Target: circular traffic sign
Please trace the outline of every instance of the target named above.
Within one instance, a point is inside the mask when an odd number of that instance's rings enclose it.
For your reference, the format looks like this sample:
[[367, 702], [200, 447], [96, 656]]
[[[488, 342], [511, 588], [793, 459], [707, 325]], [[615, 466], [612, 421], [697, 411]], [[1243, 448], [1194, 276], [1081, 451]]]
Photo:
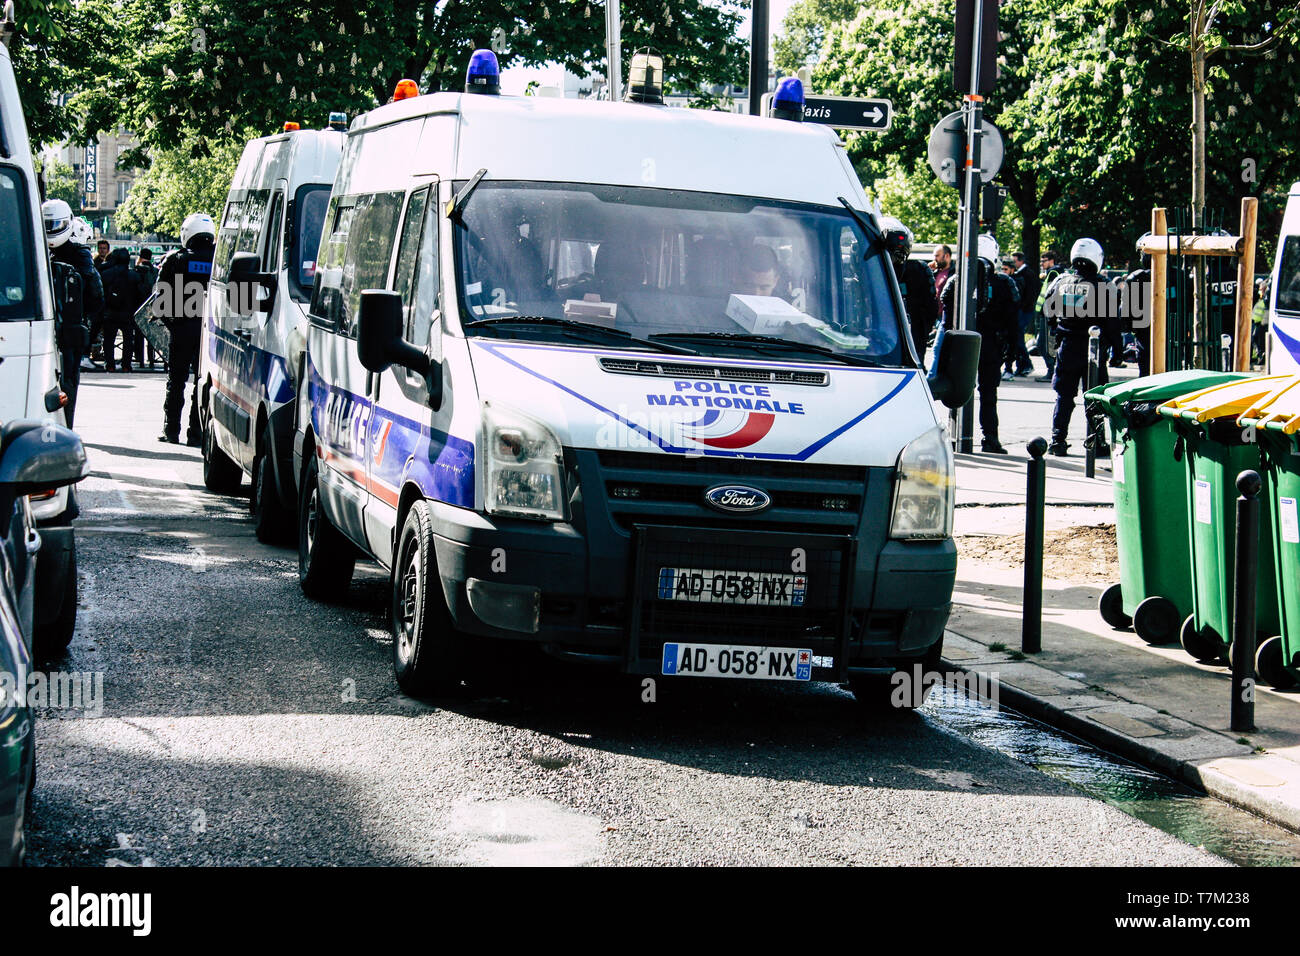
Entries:
[[[965, 121], [961, 110], [948, 115], [936, 125], [929, 138], [928, 151], [929, 164], [940, 181], [957, 189], [963, 188], [963, 172], [966, 161], [966, 138]], [[1004, 145], [1000, 132], [987, 120], [981, 120], [979, 177], [981, 184], [990, 183], [1001, 168], [1004, 158]]]

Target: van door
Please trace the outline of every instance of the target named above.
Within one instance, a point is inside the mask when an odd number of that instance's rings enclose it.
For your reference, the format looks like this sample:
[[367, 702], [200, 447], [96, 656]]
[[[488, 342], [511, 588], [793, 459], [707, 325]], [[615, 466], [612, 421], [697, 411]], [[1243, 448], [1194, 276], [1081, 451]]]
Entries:
[[[367, 460], [369, 497], [366, 508], [366, 532], [371, 552], [386, 566], [391, 566], [396, 513], [402, 486], [418, 456], [428, 456], [431, 419], [428, 385], [423, 377], [396, 365], [371, 378], [371, 397], [375, 410], [370, 423]], [[441, 320], [438, 310], [438, 182], [432, 179], [412, 190], [407, 202], [391, 287], [401, 295], [405, 308], [404, 338], [419, 347], [428, 347], [435, 338], [440, 342]]]
[[363, 516], [368, 499], [366, 451], [372, 407], [373, 383], [357, 357], [355, 337], [361, 290], [387, 287], [405, 193], [398, 191], [333, 197], [327, 217], [310, 316], [307, 375], [311, 426], [315, 435], [322, 503], [331, 522], [357, 544], [369, 550]]
[[[240, 446], [238, 460], [244, 470], [251, 474], [257, 439], [255, 432], [259, 409], [266, 403], [269, 374], [268, 364], [277, 346], [274, 314], [269, 310], [238, 318], [241, 327], [235, 333], [242, 343], [243, 355], [236, 386], [240, 403], [251, 417], [252, 427]], [[287, 185], [284, 180], [278, 180], [272, 188], [254, 251], [259, 257], [262, 273], [278, 273], [281, 234]]]

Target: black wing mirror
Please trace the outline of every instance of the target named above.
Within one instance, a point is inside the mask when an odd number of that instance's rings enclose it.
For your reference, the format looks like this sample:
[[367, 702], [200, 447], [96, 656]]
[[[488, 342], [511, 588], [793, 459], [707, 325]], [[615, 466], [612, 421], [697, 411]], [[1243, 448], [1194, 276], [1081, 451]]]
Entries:
[[934, 399], [951, 409], [961, 408], [970, 401], [976, 385], [981, 344], [981, 335], [973, 331], [947, 330], [941, 332], [936, 343], [932, 369], [927, 381]]
[[0, 432], [0, 485], [15, 495], [31, 494], [73, 484], [87, 476], [89, 467], [81, 440], [74, 432], [62, 426], [29, 420], [10, 422]]
[[[227, 278], [227, 300], [230, 311], [235, 314], [247, 317], [256, 312], [269, 312], [273, 304], [276, 287], [276, 276], [271, 273], [263, 273], [259, 256], [253, 253], [243, 252], [235, 254], [232, 258]], [[267, 298], [260, 298], [259, 291], [267, 291]]]
[[358, 319], [357, 341], [358, 357], [363, 367], [372, 372], [379, 373], [396, 364], [422, 375], [428, 375], [432, 364], [426, 352], [406, 341], [402, 337], [404, 322], [403, 304], [399, 294], [391, 291], [373, 289], [362, 291]]

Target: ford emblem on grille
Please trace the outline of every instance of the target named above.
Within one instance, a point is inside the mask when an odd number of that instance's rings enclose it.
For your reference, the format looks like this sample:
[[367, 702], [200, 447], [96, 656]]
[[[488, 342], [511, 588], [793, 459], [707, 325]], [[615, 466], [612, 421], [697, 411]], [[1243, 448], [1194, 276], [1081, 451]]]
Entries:
[[720, 511], [742, 513], [758, 512], [767, 508], [771, 503], [770, 495], [760, 490], [746, 485], [720, 485], [709, 488], [704, 494], [705, 500], [712, 507]]

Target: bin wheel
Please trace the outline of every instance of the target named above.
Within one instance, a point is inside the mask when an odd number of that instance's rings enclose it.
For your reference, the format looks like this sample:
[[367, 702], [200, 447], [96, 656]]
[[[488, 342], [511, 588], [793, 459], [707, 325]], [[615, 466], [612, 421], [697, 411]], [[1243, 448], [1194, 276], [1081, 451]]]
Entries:
[[1277, 689], [1286, 689], [1296, 686], [1298, 679], [1284, 666], [1282, 638], [1276, 636], [1266, 640], [1258, 646], [1256, 655], [1255, 666], [1258, 679]]
[[1099, 613], [1105, 623], [1116, 629], [1127, 629], [1133, 625], [1133, 619], [1123, 611], [1121, 584], [1115, 583], [1104, 590], [1098, 602]]
[[1133, 627], [1136, 634], [1150, 645], [1161, 645], [1173, 643], [1178, 639], [1180, 623], [1178, 609], [1170, 600], [1159, 596], [1153, 596], [1147, 598], [1138, 604], [1133, 615]]
[[1180, 634], [1180, 642], [1184, 650], [1194, 659], [1202, 663], [1218, 663], [1224, 660], [1227, 649], [1221, 642], [1207, 637], [1195, 626], [1194, 615], [1190, 615], [1184, 620]]

